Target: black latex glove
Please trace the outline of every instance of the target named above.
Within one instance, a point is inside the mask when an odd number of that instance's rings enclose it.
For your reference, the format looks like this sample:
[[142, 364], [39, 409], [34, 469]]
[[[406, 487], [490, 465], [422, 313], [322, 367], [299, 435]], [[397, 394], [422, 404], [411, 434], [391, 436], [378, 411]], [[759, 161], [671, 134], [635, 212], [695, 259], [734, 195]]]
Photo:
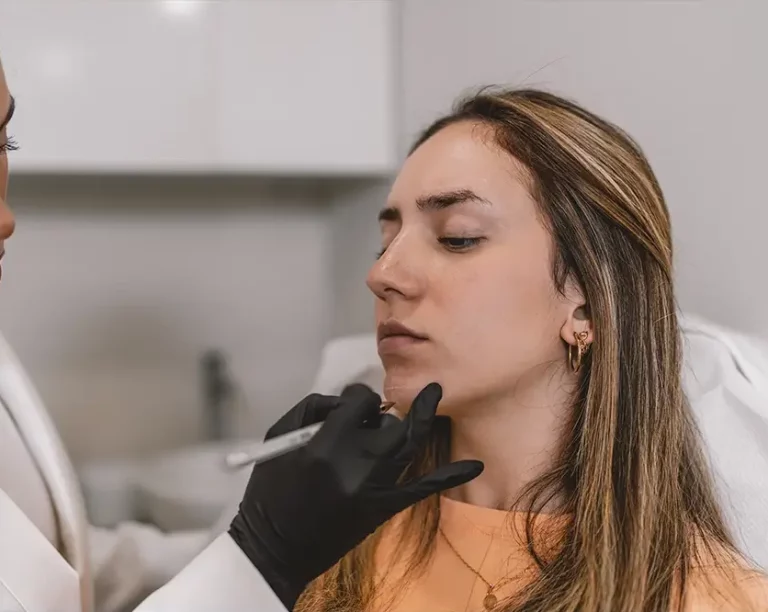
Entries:
[[434, 382], [420, 392], [403, 422], [390, 420], [382, 427], [381, 398], [364, 385], [351, 385], [338, 397], [310, 395], [276, 423], [267, 435], [279, 435], [324, 419], [323, 427], [306, 446], [254, 468], [238, 513], [230, 528], [230, 534], [289, 610], [309, 582], [326, 571], [382, 524], [403, 510], [429, 496], [470, 481], [482, 472], [483, 464], [478, 461], [462, 461], [448, 464], [414, 481], [397, 484], [399, 477], [427, 438], [442, 394], [442, 388]]

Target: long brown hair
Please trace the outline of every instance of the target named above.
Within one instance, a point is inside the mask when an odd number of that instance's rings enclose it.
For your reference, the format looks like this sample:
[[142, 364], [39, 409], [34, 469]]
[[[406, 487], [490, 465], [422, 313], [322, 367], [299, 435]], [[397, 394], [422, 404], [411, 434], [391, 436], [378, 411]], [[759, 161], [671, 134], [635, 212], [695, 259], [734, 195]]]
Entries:
[[[576, 280], [585, 294], [596, 340], [580, 374], [580, 384], [573, 400], [571, 425], [553, 469], [528, 487], [527, 535], [531, 554], [540, 571], [527, 587], [504, 605], [515, 612], [547, 611], [668, 612], [683, 596], [687, 576], [705, 547], [709, 559], [721, 552], [736, 554], [717, 504], [699, 438], [681, 383], [682, 350], [673, 289], [672, 244], [669, 215], [660, 186], [639, 146], [621, 129], [563, 98], [536, 89], [484, 90], [459, 102], [452, 113], [433, 123], [416, 142], [412, 151], [442, 129], [458, 122], [471, 122], [489, 128], [495, 144], [527, 169], [530, 188], [556, 245], [552, 273], [556, 288], [562, 292], [568, 279]], [[305, 612], [361, 612], [376, 596], [374, 556], [381, 529], [308, 588], [296, 608]], [[435, 541], [439, 519], [439, 500], [435, 497], [415, 506], [402, 516], [401, 546], [412, 550], [410, 567], [414, 572], [426, 565]], [[570, 518], [555, 555], [538, 555], [533, 526], [537, 508], [556, 493]], [[409, 471], [422, 472], [445, 460], [449, 450], [446, 428], [438, 427], [428, 448]]]

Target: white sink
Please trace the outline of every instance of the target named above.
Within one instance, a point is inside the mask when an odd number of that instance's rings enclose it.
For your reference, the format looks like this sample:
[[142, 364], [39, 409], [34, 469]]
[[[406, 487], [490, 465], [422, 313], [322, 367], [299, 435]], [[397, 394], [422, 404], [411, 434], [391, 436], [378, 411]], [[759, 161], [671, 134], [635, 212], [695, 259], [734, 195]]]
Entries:
[[210, 528], [223, 518], [223, 513], [230, 508], [234, 512], [247, 484], [251, 472], [250, 468], [233, 471], [224, 466], [224, 457], [228, 453], [248, 445], [248, 441], [228, 441], [190, 447], [147, 460], [136, 475], [136, 491], [138, 508], [143, 518], [165, 531], [173, 531]]
[[136, 460], [102, 460], [79, 466], [77, 471], [90, 524], [98, 527], [113, 528], [123, 522], [137, 520], [138, 510], [136, 501], [136, 479], [142, 468], [142, 463]]
[[222, 514], [229, 509], [234, 514], [250, 475], [251, 467], [233, 471], [224, 466], [224, 457], [230, 452], [249, 447], [249, 441], [239, 440], [202, 444], [172, 451], [142, 460], [101, 461], [85, 465], [78, 470], [90, 522], [96, 526], [111, 528], [124, 521], [137, 521], [150, 522], [165, 531], [174, 531], [212, 528], [219, 520], [229, 520]]

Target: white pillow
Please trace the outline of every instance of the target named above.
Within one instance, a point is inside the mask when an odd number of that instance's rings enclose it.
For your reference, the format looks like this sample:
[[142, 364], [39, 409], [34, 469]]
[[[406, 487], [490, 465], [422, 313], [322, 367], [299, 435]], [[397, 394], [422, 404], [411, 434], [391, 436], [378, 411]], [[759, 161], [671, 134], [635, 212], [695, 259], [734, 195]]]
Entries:
[[685, 345], [684, 384], [711, 461], [722, 506], [737, 542], [746, 556], [764, 570], [768, 571], [768, 344], [761, 340], [728, 330], [696, 317], [688, 316], [681, 319]]
[[366, 384], [377, 393], [381, 395], [383, 390], [384, 371], [378, 355], [376, 337], [374, 333], [342, 337], [333, 339], [326, 344], [322, 352], [320, 366], [311, 388], [311, 392], [329, 395], [339, 395], [346, 386], [352, 383], [362, 383]]

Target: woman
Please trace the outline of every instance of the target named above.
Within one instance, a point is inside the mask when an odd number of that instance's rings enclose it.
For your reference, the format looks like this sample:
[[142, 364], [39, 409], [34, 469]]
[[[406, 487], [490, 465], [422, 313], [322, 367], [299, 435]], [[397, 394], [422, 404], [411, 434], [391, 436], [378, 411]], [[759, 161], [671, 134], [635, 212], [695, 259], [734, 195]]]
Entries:
[[367, 279], [375, 296], [380, 356], [385, 369], [385, 395], [399, 406], [408, 406], [422, 386], [436, 379], [445, 390], [438, 414], [449, 416], [453, 425], [434, 428], [430, 446], [408, 469], [415, 474], [451, 459], [478, 458], [486, 470], [473, 481], [414, 506], [384, 526], [307, 589], [296, 610], [425, 612], [501, 610], [530, 611], [588, 610], [618, 612], [768, 608], [767, 583], [738, 556], [721, 517], [681, 382], [681, 347], [673, 290], [672, 243], [668, 210], [656, 178], [638, 146], [620, 129], [566, 100], [535, 90], [485, 91], [460, 103], [454, 112], [432, 124], [417, 141], [396, 180], [380, 218], [383, 248]]

